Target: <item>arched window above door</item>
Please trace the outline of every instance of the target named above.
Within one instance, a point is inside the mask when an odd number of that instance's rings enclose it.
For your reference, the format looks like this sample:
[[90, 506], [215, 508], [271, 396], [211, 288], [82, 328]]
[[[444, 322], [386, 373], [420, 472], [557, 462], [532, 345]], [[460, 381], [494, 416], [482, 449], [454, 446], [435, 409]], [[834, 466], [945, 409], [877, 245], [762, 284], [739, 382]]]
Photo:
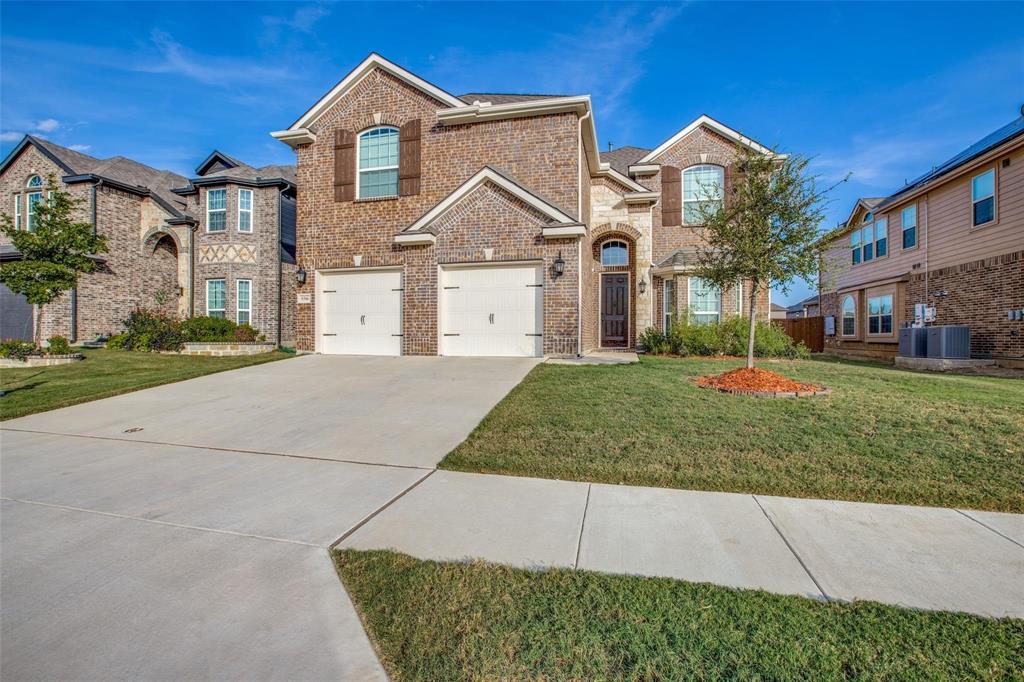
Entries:
[[601, 248], [601, 262], [602, 266], [619, 266], [628, 264], [628, 247], [623, 241], [613, 240], [603, 244]]

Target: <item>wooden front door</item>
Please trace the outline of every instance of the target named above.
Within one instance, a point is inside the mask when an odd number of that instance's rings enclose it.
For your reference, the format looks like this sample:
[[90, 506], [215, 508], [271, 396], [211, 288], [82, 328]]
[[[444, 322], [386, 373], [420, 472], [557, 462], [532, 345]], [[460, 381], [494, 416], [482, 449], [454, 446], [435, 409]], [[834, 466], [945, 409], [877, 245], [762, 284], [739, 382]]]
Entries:
[[629, 275], [626, 273], [602, 274], [601, 309], [601, 347], [628, 347], [629, 319]]

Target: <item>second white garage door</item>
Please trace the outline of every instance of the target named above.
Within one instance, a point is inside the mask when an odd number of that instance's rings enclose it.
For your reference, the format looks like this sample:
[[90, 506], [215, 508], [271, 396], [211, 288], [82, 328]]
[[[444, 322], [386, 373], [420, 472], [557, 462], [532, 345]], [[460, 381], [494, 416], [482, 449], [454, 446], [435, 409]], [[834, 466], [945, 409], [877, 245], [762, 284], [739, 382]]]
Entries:
[[367, 272], [319, 273], [317, 281], [320, 295], [320, 351], [325, 354], [401, 355], [402, 327], [401, 305], [402, 295], [402, 273], [398, 271], [369, 271]]
[[541, 265], [463, 267], [443, 269], [441, 274], [440, 305], [441, 354], [451, 356], [541, 356], [543, 352], [543, 271]]

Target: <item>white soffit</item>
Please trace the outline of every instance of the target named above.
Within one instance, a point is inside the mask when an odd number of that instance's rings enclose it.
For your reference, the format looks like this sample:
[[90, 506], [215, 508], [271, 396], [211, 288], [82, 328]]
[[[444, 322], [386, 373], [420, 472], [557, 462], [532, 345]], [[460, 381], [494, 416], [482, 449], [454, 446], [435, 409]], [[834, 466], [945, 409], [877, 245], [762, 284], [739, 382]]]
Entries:
[[562, 223], [576, 223], [576, 219], [568, 215], [556, 207], [534, 195], [491, 168], [485, 166], [402, 232], [414, 232], [423, 230], [485, 182], [489, 181], [505, 190], [552, 219]]
[[654, 163], [656, 158], [668, 149], [700, 126], [705, 126], [727, 138], [763, 154], [772, 155], [778, 158], [785, 158], [786, 155], [777, 155], [764, 146], [706, 115], [702, 115], [634, 164], [638, 166], [649, 163]]

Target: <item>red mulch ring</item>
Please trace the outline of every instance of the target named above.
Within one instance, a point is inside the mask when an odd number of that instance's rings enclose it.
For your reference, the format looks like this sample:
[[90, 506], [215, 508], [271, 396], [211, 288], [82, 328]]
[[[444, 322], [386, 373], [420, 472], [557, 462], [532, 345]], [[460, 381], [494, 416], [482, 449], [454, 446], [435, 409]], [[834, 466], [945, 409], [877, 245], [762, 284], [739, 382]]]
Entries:
[[765, 397], [798, 397], [828, 394], [830, 390], [814, 384], [798, 382], [771, 371], [755, 368], [741, 368], [718, 375], [701, 377], [696, 380], [699, 386], [718, 390], [724, 392]]

